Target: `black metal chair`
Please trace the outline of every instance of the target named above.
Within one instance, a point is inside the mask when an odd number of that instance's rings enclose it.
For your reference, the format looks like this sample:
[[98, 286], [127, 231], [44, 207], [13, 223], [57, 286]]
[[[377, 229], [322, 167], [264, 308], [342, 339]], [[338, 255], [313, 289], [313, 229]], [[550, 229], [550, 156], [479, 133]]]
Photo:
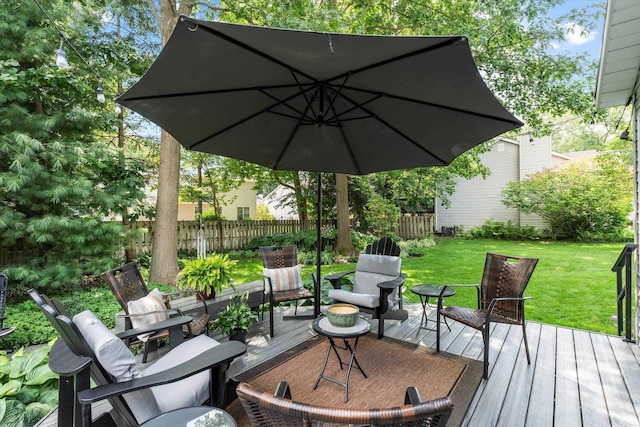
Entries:
[[[438, 300], [437, 315], [437, 351], [440, 352], [440, 320], [441, 316], [457, 321], [482, 332], [484, 347], [484, 363], [483, 378], [488, 379], [489, 353], [489, 339], [491, 322], [517, 325], [521, 325], [528, 364], [530, 364], [530, 358], [526, 334], [524, 302], [531, 297], [523, 297], [524, 292], [538, 261], [534, 258], [524, 258], [487, 253], [481, 284], [465, 285], [449, 285], [443, 286]], [[477, 309], [453, 306], [443, 307], [443, 295], [446, 289], [451, 286], [477, 287]]]
[[6, 303], [8, 288], [8, 277], [4, 273], [0, 273], [0, 340], [5, 338], [15, 331], [15, 327], [8, 326], [4, 326], [4, 321], [6, 320], [5, 313]]
[[[49, 355], [49, 367], [60, 376], [58, 425], [79, 427], [100, 426], [136, 426], [151, 418], [171, 410], [208, 403], [213, 406], [220, 406], [224, 400], [226, 388], [226, 371], [233, 360], [246, 352], [246, 345], [236, 341], [220, 343], [204, 335], [182, 342], [182, 327], [192, 319], [186, 316], [176, 317], [143, 329], [131, 330], [114, 336], [90, 311], [81, 312], [72, 319], [57, 310], [63, 310], [59, 301], [52, 300], [34, 290], [30, 290], [29, 294], [60, 335]], [[135, 359], [122, 340], [130, 336], [160, 329], [169, 330], [172, 350], [143, 371], [136, 366]], [[92, 420], [91, 404], [107, 399], [114, 410]]]
[[264, 287], [263, 300], [263, 305], [266, 301], [267, 295], [269, 299], [269, 312], [270, 336], [274, 337], [274, 307], [279, 303], [293, 301], [295, 302], [295, 316], [285, 316], [284, 319], [287, 320], [307, 318], [312, 318], [315, 316], [297, 316], [297, 309], [298, 301], [308, 299], [314, 300], [319, 294], [318, 283], [312, 274], [314, 289], [313, 293], [304, 287], [302, 283], [301, 266], [297, 261], [297, 247], [292, 245], [278, 247], [270, 246], [260, 248], [263, 264]]

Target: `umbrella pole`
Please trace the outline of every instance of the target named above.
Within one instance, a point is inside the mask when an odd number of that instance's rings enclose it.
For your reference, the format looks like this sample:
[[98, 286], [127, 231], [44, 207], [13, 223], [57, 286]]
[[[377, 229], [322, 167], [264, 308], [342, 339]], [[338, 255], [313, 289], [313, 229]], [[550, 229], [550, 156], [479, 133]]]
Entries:
[[314, 315], [317, 317], [320, 313], [320, 304], [321, 272], [321, 233], [322, 199], [322, 181], [321, 183], [322, 175], [320, 171], [317, 174], [317, 220], [316, 260], [316, 274], [317, 286], [314, 286]]

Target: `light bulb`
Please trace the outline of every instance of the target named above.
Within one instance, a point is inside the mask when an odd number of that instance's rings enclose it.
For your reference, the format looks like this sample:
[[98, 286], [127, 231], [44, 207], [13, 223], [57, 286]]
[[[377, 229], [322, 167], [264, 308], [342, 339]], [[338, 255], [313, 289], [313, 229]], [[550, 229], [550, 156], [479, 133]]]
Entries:
[[106, 99], [102, 87], [99, 85], [97, 88], [97, 98], [98, 102], [103, 103], [104, 103]]
[[115, 112], [118, 116], [122, 111], [122, 109], [120, 104], [116, 103], [115, 106]]
[[66, 52], [61, 48], [60, 48], [56, 50], [56, 66], [60, 69], [66, 69], [70, 67], [67, 60]]

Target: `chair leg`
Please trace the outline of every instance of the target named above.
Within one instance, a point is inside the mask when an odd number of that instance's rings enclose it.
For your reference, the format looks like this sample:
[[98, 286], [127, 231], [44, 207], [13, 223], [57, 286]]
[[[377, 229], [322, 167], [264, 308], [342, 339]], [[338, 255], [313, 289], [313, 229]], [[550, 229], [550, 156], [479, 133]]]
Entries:
[[294, 315], [297, 315], [297, 310], [298, 304], [297, 299], [295, 302]]
[[384, 318], [382, 314], [380, 314], [378, 318], [378, 334], [377, 338], [379, 339], [383, 338], [384, 334]]
[[440, 319], [441, 315], [438, 307], [437, 311], [436, 326], [436, 349], [439, 354], [440, 351]]
[[270, 337], [274, 338], [274, 318], [273, 307], [273, 303], [270, 303], [269, 311], [269, 315], [270, 333]]
[[489, 333], [490, 325], [485, 325], [482, 331], [484, 346], [483, 378], [486, 380], [488, 379], [489, 353]]
[[142, 363], [147, 363], [148, 354], [150, 350], [150, 340], [148, 340], [144, 343], [143, 356]]
[[527, 359], [527, 361], [529, 365], [531, 364], [527, 338], [526, 333], [526, 321], [525, 323], [523, 319], [522, 325], [523, 331], [523, 336], [525, 348]]

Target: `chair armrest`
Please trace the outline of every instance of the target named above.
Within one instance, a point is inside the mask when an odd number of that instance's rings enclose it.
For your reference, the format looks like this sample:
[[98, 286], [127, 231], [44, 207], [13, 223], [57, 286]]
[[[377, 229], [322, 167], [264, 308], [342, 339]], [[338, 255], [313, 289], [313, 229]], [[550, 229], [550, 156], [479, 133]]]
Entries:
[[351, 274], [355, 272], [355, 270], [351, 271], [349, 271], [336, 273], [327, 275], [324, 278], [329, 281], [334, 288], [335, 289], [340, 289], [341, 287], [341, 279], [345, 276], [349, 274]]
[[181, 332], [183, 326], [191, 322], [193, 318], [189, 316], [179, 316], [177, 317], [173, 317], [167, 320], [152, 324], [141, 328], [131, 329], [116, 334], [117, 337], [123, 340], [147, 333], [152, 333], [169, 329], [169, 330], [179, 328]]
[[405, 273], [401, 273], [398, 277], [392, 280], [384, 282], [378, 283], [377, 286], [382, 290], [392, 290], [402, 285], [405, 281], [407, 276]]
[[49, 368], [55, 373], [64, 377], [69, 377], [77, 374], [88, 368], [94, 360], [90, 357], [75, 355], [62, 339], [58, 339], [53, 345], [49, 353], [48, 364]]
[[188, 361], [160, 372], [147, 376], [120, 383], [113, 383], [78, 392], [78, 399], [81, 404], [86, 405], [130, 392], [170, 383], [178, 381], [203, 371], [231, 362], [232, 360], [246, 352], [247, 346], [239, 341], [228, 341], [212, 348], [191, 359]]

